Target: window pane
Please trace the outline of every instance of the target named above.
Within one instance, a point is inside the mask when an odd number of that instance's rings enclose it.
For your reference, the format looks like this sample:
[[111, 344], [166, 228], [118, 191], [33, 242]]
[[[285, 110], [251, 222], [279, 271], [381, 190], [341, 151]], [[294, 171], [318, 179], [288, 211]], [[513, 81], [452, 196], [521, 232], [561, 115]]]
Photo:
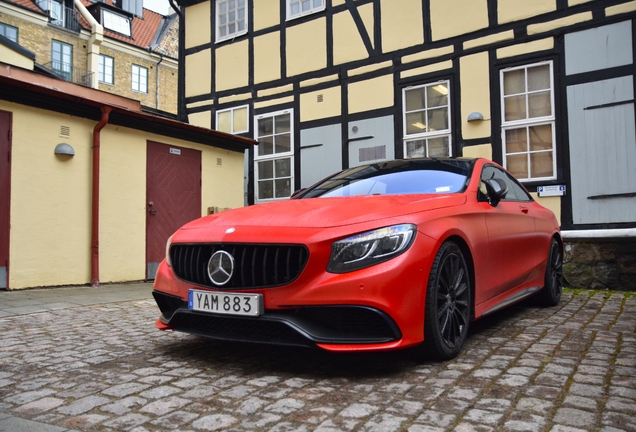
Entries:
[[449, 151], [449, 146], [448, 137], [438, 138], [430, 139], [428, 143], [429, 144], [429, 148], [428, 157], [446, 157], [450, 156]]
[[228, 133], [232, 133], [231, 116], [231, 111], [224, 111], [226, 112], [222, 112], [218, 113], [217, 118], [217, 130]]
[[439, 84], [428, 88], [427, 95], [427, 104], [428, 108], [443, 106], [448, 105], [447, 94], [448, 96], [448, 89], [446, 84]]
[[506, 153], [512, 153], [525, 152], [528, 150], [527, 143], [527, 128], [520, 128], [518, 129], [506, 130], [505, 133], [506, 149]]
[[528, 68], [528, 92], [547, 89], [551, 89], [550, 76], [550, 67], [551, 66], [547, 65], [540, 66]]
[[278, 198], [288, 197], [291, 196], [291, 182], [289, 178], [287, 179], [279, 179], [275, 180], [275, 196]]
[[534, 126], [529, 128], [530, 142], [530, 150], [533, 151], [546, 150], [550, 150], [553, 148], [552, 135], [552, 128], [550, 124], [546, 125]]
[[428, 131], [426, 130], [426, 120], [425, 116], [427, 111], [425, 111], [410, 113], [406, 115], [407, 129], [406, 134], [416, 134]]
[[448, 119], [448, 108], [442, 108], [440, 109], [434, 109], [428, 111], [428, 131], [436, 131], [445, 130], [449, 128]]
[[291, 176], [291, 158], [285, 158], [283, 159], [278, 159], [274, 161], [275, 167], [275, 178], [286, 177]]
[[410, 158], [425, 157], [426, 155], [426, 150], [425, 148], [426, 144], [426, 140], [416, 140], [407, 142], [406, 158]]
[[248, 131], [248, 127], [247, 123], [248, 119], [247, 116], [248, 112], [247, 108], [242, 108], [234, 110], [234, 121], [233, 132], [236, 133], [244, 132]]
[[520, 96], [516, 96], [506, 97], [504, 100], [505, 109], [504, 118], [505, 121], [511, 121], [515, 120], [526, 119], [525, 94]]
[[525, 69], [520, 69], [504, 73], [504, 95], [509, 95], [523, 93], [525, 92]]
[[258, 176], [259, 180], [266, 179], [272, 179], [274, 176], [273, 161], [271, 160], [267, 160], [269, 161], [263, 161], [258, 163]]
[[277, 116], [275, 119], [275, 124], [276, 128], [275, 133], [277, 134], [281, 133], [290, 132], [290, 118], [289, 114], [284, 114], [286, 115]]
[[417, 89], [409, 90], [405, 92], [406, 104], [406, 111], [408, 112], [416, 110], [425, 109], [425, 88], [423, 87]]
[[318, 8], [322, 6], [322, 1], [324, 0], [313, 0], [313, 8]]
[[269, 117], [264, 119], [260, 119], [258, 122], [258, 136], [261, 137], [265, 135], [271, 135], [273, 132], [273, 117]]
[[535, 153], [530, 154], [532, 178], [547, 177], [553, 177], [553, 156], [552, 151], [545, 152]]
[[546, 92], [543, 92], [531, 94], [528, 97], [529, 113], [529, 118], [533, 118], [547, 116], [551, 116], [551, 104], [550, 91]]
[[276, 135], [275, 138], [275, 153], [279, 153], [288, 152], [291, 150], [290, 141], [290, 135], [288, 134], [285, 134], [281, 135]]
[[259, 156], [268, 155], [274, 154], [273, 137], [271, 136], [267, 137], [259, 138], [259, 143], [258, 147], [259, 151]]
[[520, 155], [515, 155], [507, 156], [506, 160], [507, 164], [506, 167], [511, 174], [517, 178], [523, 179], [528, 177], [527, 154], [522, 154]]
[[258, 184], [258, 188], [259, 192], [258, 195], [259, 199], [270, 199], [274, 198], [273, 189], [274, 189], [273, 180], [270, 180], [266, 181], [259, 181]]

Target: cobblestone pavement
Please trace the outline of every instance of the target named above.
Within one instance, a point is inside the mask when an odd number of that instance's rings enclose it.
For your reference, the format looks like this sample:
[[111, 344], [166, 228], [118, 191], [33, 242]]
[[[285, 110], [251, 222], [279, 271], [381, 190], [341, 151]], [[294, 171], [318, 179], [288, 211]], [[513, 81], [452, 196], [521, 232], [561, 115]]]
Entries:
[[474, 323], [465, 349], [457, 359], [445, 362], [420, 361], [412, 351], [377, 354], [337, 355], [315, 350], [222, 343], [184, 334], [157, 331], [153, 324], [159, 313], [152, 300], [135, 300], [103, 305], [89, 305], [25, 315], [0, 318], [0, 419], [38, 421], [45, 430], [121, 430], [144, 431], [174, 430], [367, 431], [555, 431], [636, 431], [636, 294], [566, 291], [558, 307], [540, 310], [531, 301]]

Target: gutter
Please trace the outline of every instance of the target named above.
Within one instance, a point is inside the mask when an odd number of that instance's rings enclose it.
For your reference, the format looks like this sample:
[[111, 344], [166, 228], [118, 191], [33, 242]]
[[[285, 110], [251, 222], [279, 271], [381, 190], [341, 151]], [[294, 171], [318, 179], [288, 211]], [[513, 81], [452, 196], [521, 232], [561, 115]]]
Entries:
[[99, 277], [99, 202], [100, 180], [100, 150], [101, 130], [105, 127], [108, 122], [110, 113], [112, 108], [104, 105], [101, 109], [101, 121], [94, 127], [93, 134], [93, 142], [92, 153], [93, 157], [92, 164], [92, 210], [91, 233], [91, 286], [96, 288], [100, 286]]

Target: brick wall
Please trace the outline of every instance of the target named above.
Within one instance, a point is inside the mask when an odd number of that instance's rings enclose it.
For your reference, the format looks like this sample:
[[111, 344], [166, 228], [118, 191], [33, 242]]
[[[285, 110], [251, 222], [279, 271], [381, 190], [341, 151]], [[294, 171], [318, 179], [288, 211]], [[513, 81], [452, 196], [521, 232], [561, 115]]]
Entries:
[[[138, 100], [145, 106], [176, 114], [177, 110], [177, 100], [178, 72], [175, 59], [176, 55], [169, 62], [169, 66], [165, 60], [159, 64], [159, 74], [157, 75], [157, 65], [160, 61], [160, 55], [149, 55], [147, 51], [139, 48], [139, 56], [130, 54], [131, 50], [122, 51], [116, 49], [105, 41], [100, 48], [100, 53], [114, 58], [114, 85], [99, 83], [98, 88], [103, 91]], [[35, 54], [37, 63], [45, 65], [51, 62], [51, 43], [53, 39], [73, 45], [73, 68], [87, 69], [87, 41], [80, 38], [79, 34], [48, 24], [44, 18], [42, 24], [34, 23], [5, 13], [0, 11], [0, 21], [18, 28], [18, 44]], [[132, 63], [148, 68], [148, 93], [141, 93], [132, 90]], [[170, 38], [166, 43], [168, 47], [175, 43], [173, 37], [177, 37], [176, 45], [178, 50], [178, 21], [169, 32]], [[93, 79], [97, 80], [96, 72]]]

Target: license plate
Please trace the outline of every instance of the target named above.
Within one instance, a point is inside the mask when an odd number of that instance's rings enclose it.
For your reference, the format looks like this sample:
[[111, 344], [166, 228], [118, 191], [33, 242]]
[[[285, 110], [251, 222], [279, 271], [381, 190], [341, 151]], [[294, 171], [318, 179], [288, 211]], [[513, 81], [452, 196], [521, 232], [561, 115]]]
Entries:
[[195, 311], [207, 312], [221, 314], [245, 316], [258, 316], [262, 314], [263, 310], [263, 294], [224, 293], [195, 290], [189, 290], [188, 301], [188, 308]]

